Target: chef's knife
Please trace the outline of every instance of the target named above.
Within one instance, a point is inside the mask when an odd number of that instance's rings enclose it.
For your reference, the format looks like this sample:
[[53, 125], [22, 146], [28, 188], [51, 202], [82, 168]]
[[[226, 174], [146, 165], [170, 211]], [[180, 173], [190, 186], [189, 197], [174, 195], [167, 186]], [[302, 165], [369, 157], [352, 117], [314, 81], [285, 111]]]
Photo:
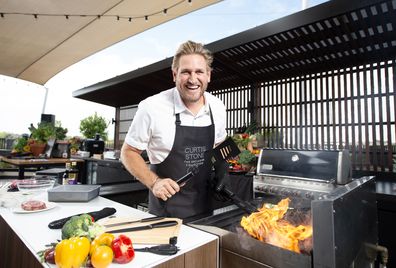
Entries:
[[102, 218], [112, 215], [116, 212], [116, 209], [114, 208], [106, 207], [102, 209], [103, 210], [89, 212], [87, 213], [82, 213], [74, 215], [57, 220], [53, 221], [48, 224], [48, 227], [51, 229], [61, 229], [66, 222], [72, 217], [74, 216], [78, 216], [84, 214], [89, 214], [92, 218], [93, 216], [94, 221], [96, 221]]
[[153, 221], [160, 220], [164, 219], [166, 217], [160, 217], [154, 216], [156, 217], [151, 217], [138, 220], [123, 222], [116, 223], [110, 224], [104, 224], [104, 227], [109, 228], [109, 227], [113, 227], [123, 225], [136, 223], [140, 223]]
[[164, 221], [158, 223], [150, 224], [142, 226], [133, 227], [127, 228], [118, 229], [118, 230], [107, 231], [105, 232], [112, 233], [119, 233], [128, 232], [145, 230], [157, 228], [162, 228], [167, 227], [174, 226], [178, 224], [178, 221]]

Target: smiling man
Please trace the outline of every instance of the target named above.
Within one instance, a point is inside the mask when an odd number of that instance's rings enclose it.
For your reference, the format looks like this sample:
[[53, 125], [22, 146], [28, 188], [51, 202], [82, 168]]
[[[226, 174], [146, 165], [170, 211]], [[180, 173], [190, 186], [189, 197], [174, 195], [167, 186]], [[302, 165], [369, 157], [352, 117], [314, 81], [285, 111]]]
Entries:
[[[224, 140], [226, 136], [225, 125], [226, 114], [225, 107], [221, 100], [206, 91], [211, 77], [211, 66], [213, 59], [211, 52], [205, 48], [202, 44], [191, 41], [187, 41], [180, 46], [173, 59], [172, 68], [173, 79], [177, 87], [159, 93], [144, 100], [139, 104], [137, 112], [130, 127], [121, 151], [121, 160], [127, 170], [150, 189], [149, 196], [149, 212], [159, 216], [185, 218], [197, 215], [203, 215], [211, 212], [210, 183], [211, 163], [209, 154], [204, 153], [212, 149], [214, 145]], [[175, 181], [191, 171], [195, 175], [184, 184], [180, 185]], [[140, 154], [146, 150], [150, 163], [149, 169]]]

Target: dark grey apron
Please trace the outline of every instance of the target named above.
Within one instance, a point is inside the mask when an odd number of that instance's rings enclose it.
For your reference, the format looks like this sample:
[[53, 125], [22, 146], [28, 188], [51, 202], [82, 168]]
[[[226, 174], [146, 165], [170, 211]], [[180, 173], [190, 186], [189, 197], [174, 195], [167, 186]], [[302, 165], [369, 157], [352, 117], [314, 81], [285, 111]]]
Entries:
[[214, 140], [214, 124], [211, 109], [210, 111], [211, 125], [204, 127], [181, 126], [180, 115], [176, 113], [176, 132], [173, 146], [169, 154], [164, 161], [159, 164], [151, 165], [151, 169], [160, 177], [177, 179], [191, 171], [198, 173], [191, 178], [181, 189], [181, 190], [166, 201], [164, 201], [154, 196], [150, 190], [149, 195], [149, 212], [156, 215], [161, 216], [182, 218], [182, 219], [199, 214], [211, 212], [212, 208], [210, 194], [209, 179], [211, 171], [211, 163], [209, 157], [205, 157], [205, 151], [213, 149]]

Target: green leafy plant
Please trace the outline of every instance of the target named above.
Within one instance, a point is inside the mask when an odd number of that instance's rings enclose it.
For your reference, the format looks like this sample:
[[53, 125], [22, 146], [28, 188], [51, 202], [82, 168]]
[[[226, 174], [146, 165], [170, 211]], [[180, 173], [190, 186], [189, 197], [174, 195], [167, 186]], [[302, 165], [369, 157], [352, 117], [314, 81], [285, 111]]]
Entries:
[[72, 154], [78, 153], [76, 152], [79, 150], [82, 143], [82, 139], [79, 137], [75, 136], [73, 137], [68, 140], [70, 145], [70, 150]]
[[36, 127], [32, 125], [29, 127], [30, 133], [31, 131], [30, 139], [31, 139], [36, 143], [42, 144], [47, 142], [50, 138], [56, 138], [56, 131], [54, 126], [50, 123], [41, 122], [43, 123], [38, 123], [37, 127]]
[[107, 134], [106, 130], [109, 124], [104, 117], [98, 116], [96, 112], [95, 113], [95, 114], [88, 117], [80, 121], [80, 131], [82, 135], [86, 138], [94, 138], [96, 134], [99, 134], [101, 138], [105, 141], [107, 140]]
[[54, 128], [55, 136], [56, 139], [59, 140], [64, 140], [66, 137], [68, 130], [67, 128], [63, 128], [60, 121], [56, 121]]
[[28, 139], [27, 135], [22, 135], [22, 136], [17, 138], [14, 142], [13, 146], [12, 153], [17, 153], [30, 152], [30, 148], [28, 145]]
[[238, 156], [238, 163], [241, 164], [251, 164], [255, 161], [255, 157], [256, 158], [254, 154], [248, 150], [243, 150]]

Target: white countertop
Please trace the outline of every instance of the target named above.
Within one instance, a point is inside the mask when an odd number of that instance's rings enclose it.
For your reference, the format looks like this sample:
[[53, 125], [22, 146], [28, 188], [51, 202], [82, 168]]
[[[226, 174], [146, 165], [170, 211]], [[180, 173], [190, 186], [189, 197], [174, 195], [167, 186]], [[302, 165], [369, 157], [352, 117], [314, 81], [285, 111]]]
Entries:
[[[3, 218], [32, 252], [38, 257], [35, 253], [45, 248], [45, 245], [61, 239], [61, 230], [53, 230], [48, 228], [48, 223], [54, 220], [73, 215], [88, 212], [100, 210], [106, 207], [114, 207], [117, 211], [115, 215], [118, 217], [128, 217], [145, 218], [152, 215], [107, 199], [100, 196], [86, 203], [56, 203], [56, 207], [50, 210], [32, 213], [19, 214], [14, 212], [11, 208], [0, 207], [0, 214]], [[140, 252], [135, 252], [135, 257], [133, 261], [127, 264], [111, 264], [110, 267], [151, 267], [162, 263], [219, 238], [216, 236], [185, 225], [181, 225], [180, 232], [177, 241], [177, 246], [181, 249], [177, 254], [170, 256], [163, 256], [150, 253]], [[47, 201], [47, 195], [46, 193], [34, 198]], [[18, 193], [7, 193], [7, 196], [14, 194], [17, 200], [22, 198]], [[43, 263], [43, 267], [55, 267], [55, 265], [50, 265]], [[136, 249], [147, 245], [135, 245]]]

